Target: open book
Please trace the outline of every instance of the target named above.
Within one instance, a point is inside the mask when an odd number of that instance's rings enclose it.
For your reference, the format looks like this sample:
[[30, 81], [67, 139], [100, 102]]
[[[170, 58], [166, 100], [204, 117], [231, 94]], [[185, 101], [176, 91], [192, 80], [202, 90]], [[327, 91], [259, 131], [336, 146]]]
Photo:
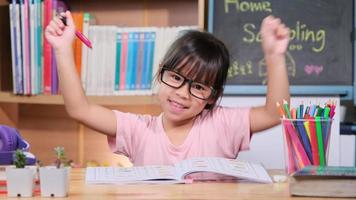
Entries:
[[187, 175], [199, 172], [208, 172], [235, 177], [239, 179], [243, 179], [249, 181], [263, 183], [271, 183], [272, 181], [267, 172], [261, 164], [254, 164], [249, 162], [232, 159], [208, 157], [196, 158], [182, 161], [172, 166], [167, 165], [155, 166], [143, 166], [127, 168], [115, 167], [88, 167], [86, 170], [86, 183], [91, 184], [113, 184], [146, 183], [187, 183], [190, 181], [186, 179]]

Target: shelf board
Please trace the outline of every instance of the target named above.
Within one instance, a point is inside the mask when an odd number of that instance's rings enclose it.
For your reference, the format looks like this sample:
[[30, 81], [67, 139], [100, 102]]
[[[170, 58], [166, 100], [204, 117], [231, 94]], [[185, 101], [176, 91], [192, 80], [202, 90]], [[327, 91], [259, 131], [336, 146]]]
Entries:
[[[87, 96], [88, 100], [93, 103], [110, 106], [119, 105], [147, 105], [158, 104], [158, 100], [156, 96], [152, 95], [130, 95], [128, 96]], [[15, 95], [10, 92], [0, 92], [0, 103], [8, 103], [31, 104], [37, 104], [58, 105], [62, 105], [64, 104], [63, 100], [62, 95], [35, 95], [31, 96]]]

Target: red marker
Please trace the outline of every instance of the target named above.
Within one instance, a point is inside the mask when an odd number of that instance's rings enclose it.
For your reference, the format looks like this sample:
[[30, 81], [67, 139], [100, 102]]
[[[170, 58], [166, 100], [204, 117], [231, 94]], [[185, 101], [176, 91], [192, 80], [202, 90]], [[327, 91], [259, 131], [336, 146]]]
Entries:
[[[90, 42], [88, 38], [87, 38], [80, 32], [76, 30], [75, 31], [76, 36], [87, 46], [87, 47], [92, 48], [91, 42]], [[65, 26], [67, 26], [66, 19], [66, 17], [61, 15], [58, 16], [61, 21], [62, 21]]]

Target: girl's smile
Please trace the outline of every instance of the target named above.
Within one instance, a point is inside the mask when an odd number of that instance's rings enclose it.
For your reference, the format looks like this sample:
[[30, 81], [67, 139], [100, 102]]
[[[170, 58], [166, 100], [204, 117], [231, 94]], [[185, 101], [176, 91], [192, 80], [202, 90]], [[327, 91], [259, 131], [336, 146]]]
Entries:
[[170, 111], [171, 111], [178, 114], [179, 113], [181, 113], [188, 109], [190, 107], [183, 105], [185, 104], [179, 103], [180, 102], [174, 100], [168, 99]]

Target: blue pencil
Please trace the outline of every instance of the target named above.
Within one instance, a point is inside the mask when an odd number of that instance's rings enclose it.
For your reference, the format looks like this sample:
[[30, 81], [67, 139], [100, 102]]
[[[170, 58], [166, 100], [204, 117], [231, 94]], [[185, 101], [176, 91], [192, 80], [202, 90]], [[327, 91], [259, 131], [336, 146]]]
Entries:
[[303, 121], [297, 121], [297, 125], [300, 137], [302, 141], [305, 151], [306, 152], [308, 157], [311, 163], [313, 161], [312, 156], [311, 146], [309, 140], [308, 136], [304, 127]]

